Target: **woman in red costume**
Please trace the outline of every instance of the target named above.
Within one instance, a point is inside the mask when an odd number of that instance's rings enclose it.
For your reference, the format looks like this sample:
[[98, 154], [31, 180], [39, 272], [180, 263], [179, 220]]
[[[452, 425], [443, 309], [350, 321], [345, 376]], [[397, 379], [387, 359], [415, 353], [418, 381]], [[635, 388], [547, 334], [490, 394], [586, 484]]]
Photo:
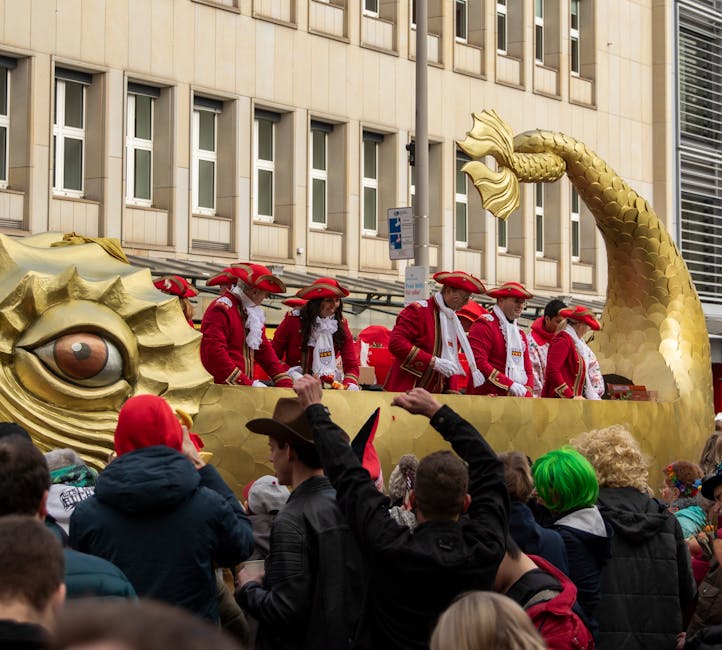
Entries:
[[[324, 277], [297, 291], [297, 297], [308, 301], [300, 308], [288, 312], [276, 330], [272, 342], [276, 354], [292, 367], [289, 373], [293, 379], [307, 372], [319, 378], [333, 387], [358, 390], [359, 360], [347, 322], [343, 315], [342, 298], [349, 295], [349, 291], [338, 283], [335, 279]], [[342, 370], [337, 367], [337, 358], [340, 354]]]
[[194, 328], [193, 317], [193, 307], [189, 299], [198, 295], [197, 291], [182, 277], [177, 275], [169, 275], [161, 277], [154, 281], [155, 287], [165, 294], [172, 295], [178, 297], [184, 315], [190, 326]]
[[541, 397], [576, 398], [600, 399], [598, 395], [593, 389], [588, 374], [586, 346], [582, 337], [591, 329], [597, 332], [601, 327], [589, 309], [580, 306], [561, 309], [558, 315], [567, 319], [566, 328], [558, 332], [550, 342], [547, 358], [546, 374]]

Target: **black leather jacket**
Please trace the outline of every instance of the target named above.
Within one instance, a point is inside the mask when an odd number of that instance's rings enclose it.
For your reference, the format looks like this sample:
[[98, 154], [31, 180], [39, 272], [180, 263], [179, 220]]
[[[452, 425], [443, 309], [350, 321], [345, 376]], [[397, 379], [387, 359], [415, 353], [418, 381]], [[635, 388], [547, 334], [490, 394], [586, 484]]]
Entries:
[[508, 530], [509, 500], [503, 477], [503, 466], [492, 449], [472, 426], [447, 406], [443, 406], [429, 422], [451, 444], [458, 455], [468, 462], [471, 503], [466, 517], [458, 521], [428, 521], [416, 526], [413, 531], [397, 523], [389, 515], [389, 499], [379, 492], [323, 406], [316, 403], [305, 410], [314, 431], [316, 446], [327, 474], [337, 491], [337, 500], [369, 560], [369, 596], [355, 647], [382, 650], [428, 648], [429, 638], [439, 616], [451, 603], [456, 596], [466, 591], [491, 589], [498, 566], [505, 552]]
[[355, 632], [365, 593], [361, 555], [350, 528], [336, 504], [335, 491], [326, 477], [311, 477], [295, 488], [286, 504], [279, 513], [271, 531], [270, 553], [266, 559], [264, 584], [249, 582], [236, 593], [237, 602], [260, 622], [256, 650], [342, 650], [349, 647]]

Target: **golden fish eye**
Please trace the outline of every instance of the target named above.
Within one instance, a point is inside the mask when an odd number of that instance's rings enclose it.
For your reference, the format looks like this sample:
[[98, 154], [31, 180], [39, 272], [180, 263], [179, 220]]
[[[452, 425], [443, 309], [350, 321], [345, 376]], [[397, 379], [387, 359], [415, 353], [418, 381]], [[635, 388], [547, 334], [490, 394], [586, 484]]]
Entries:
[[107, 386], [119, 380], [123, 374], [123, 359], [117, 347], [110, 341], [96, 334], [85, 332], [77, 332], [61, 336], [31, 350], [43, 363], [46, 367], [62, 379], [84, 387], [98, 387]]

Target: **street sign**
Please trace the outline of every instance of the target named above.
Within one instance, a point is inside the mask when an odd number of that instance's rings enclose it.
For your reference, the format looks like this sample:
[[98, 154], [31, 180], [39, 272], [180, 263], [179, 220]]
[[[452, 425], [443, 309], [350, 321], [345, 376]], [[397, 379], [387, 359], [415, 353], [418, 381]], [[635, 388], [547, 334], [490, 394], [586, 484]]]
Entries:
[[407, 305], [412, 302], [428, 298], [428, 269], [421, 266], [406, 266], [405, 273], [404, 304]]
[[410, 207], [404, 207], [400, 208], [392, 208], [387, 210], [389, 230], [389, 251], [390, 259], [394, 260], [401, 259], [414, 259], [413, 209]]

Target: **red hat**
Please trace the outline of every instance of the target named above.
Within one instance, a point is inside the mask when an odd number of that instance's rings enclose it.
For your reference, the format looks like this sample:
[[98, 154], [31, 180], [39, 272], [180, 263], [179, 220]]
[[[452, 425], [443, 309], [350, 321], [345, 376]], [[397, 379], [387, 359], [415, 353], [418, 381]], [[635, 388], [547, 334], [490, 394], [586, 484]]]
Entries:
[[528, 291], [523, 285], [517, 282], [507, 282], [492, 290], [487, 291], [487, 295], [493, 298], [515, 297], [529, 299], [533, 297], [533, 294]]
[[296, 296], [307, 300], [329, 298], [340, 298], [348, 296], [349, 292], [345, 287], [341, 286], [337, 280], [326, 277], [316, 279], [312, 284], [297, 291]]
[[281, 303], [293, 309], [299, 309], [305, 305], [308, 301], [304, 299], [291, 297], [283, 300]]
[[482, 294], [486, 292], [486, 288], [479, 279], [469, 274], [462, 271], [447, 272], [443, 271], [434, 274], [432, 278], [440, 284], [472, 293], [477, 293]]
[[596, 331], [600, 330], [600, 325], [592, 313], [588, 308], [580, 306], [575, 306], [562, 309], [557, 313], [566, 319], [587, 324], [592, 330]]
[[166, 275], [168, 276], [163, 276], [154, 281], [155, 287], [164, 293], [181, 297], [182, 298], [189, 298], [198, 295], [197, 291], [187, 282], [185, 278], [175, 275]]
[[220, 273], [210, 278], [206, 282], [206, 286], [227, 285], [235, 284], [240, 277], [237, 270], [231, 267], [227, 267]]
[[384, 347], [388, 347], [391, 330], [385, 326], [377, 325], [369, 325], [358, 333], [358, 340], [370, 344], [375, 344]]
[[247, 264], [236, 264], [232, 265], [233, 272], [248, 286], [270, 292], [276, 294], [285, 292], [286, 288], [281, 279], [273, 275], [271, 270], [262, 265], [249, 263]]
[[466, 319], [473, 323], [475, 321], [483, 314], [489, 312], [478, 303], [470, 300], [467, 304], [456, 312], [457, 317]]
[[120, 410], [114, 437], [115, 450], [118, 456], [134, 450], [152, 446], [163, 445], [181, 451], [183, 435], [180, 422], [176, 417], [165, 399], [155, 395], [138, 395], [127, 400]]

